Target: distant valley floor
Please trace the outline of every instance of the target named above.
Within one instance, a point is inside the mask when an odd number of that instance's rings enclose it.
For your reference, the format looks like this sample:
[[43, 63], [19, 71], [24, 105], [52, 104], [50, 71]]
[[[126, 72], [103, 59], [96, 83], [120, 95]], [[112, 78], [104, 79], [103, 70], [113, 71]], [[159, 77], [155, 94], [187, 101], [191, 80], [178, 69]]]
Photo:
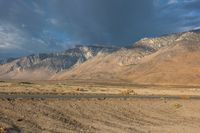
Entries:
[[181, 85], [159, 84], [138, 84], [123, 82], [116, 81], [116, 82], [95, 81], [79, 80], [73, 80], [51, 81], [27, 81], [13, 80], [10, 80], [6, 81], [0, 81], [0, 93], [13, 94], [45, 94], [52, 94], [65, 95], [65, 94], [69, 95], [73, 97], [73, 95], [89, 94], [112, 95], [112, 94], [117, 95], [127, 96], [131, 95], [136, 96], [149, 96], [153, 95], [164, 96], [200, 96], [200, 86], [198, 85]]

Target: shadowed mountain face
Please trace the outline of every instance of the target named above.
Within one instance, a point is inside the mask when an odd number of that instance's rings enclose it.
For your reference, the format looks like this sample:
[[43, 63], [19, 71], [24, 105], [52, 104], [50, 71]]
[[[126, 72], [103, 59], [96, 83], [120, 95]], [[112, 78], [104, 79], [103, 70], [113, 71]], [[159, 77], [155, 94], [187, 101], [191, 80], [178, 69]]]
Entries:
[[5, 59], [1, 59], [0, 61], [0, 65], [2, 65], [13, 61], [17, 59], [18, 58], [9, 58]]
[[199, 61], [200, 53], [200, 30], [187, 32], [167, 35], [156, 38], [144, 38], [137, 42], [130, 48], [120, 48], [122, 49], [103, 47], [85, 46], [77, 47], [73, 49], [70, 49], [64, 52], [48, 54], [33, 55], [17, 59], [4, 61], [0, 67], [0, 77], [10, 79], [10, 78], [19, 79], [53, 79], [55, 80], [72, 79], [112, 81], [112, 80], [133, 82], [134, 83], [163, 84], [200, 84], [200, 59]]

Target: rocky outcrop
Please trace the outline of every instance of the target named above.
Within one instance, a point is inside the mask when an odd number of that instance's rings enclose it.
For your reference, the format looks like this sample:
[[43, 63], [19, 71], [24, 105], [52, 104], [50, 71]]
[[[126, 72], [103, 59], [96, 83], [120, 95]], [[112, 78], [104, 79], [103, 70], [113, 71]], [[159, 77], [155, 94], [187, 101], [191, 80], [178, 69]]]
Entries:
[[160, 36], [162, 37], [150, 38], [144, 38], [137, 42], [132, 46], [135, 48], [140, 48], [147, 52], [152, 52], [150, 53], [160, 50], [162, 48], [173, 46], [178, 44], [182, 43], [181, 46], [183, 43], [187, 43], [190, 42], [194, 44], [195, 42], [195, 45], [200, 42], [200, 30], [194, 30], [192, 31], [180, 33], [176, 33], [167, 35]]

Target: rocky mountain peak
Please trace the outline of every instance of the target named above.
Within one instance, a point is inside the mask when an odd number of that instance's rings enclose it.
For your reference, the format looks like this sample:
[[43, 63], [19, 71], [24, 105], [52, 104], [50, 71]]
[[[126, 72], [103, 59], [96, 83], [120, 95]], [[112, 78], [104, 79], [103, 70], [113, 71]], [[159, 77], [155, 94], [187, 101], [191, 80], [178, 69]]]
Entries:
[[160, 37], [152, 38], [144, 38], [135, 43], [133, 47], [135, 48], [139, 48], [143, 49], [147, 51], [156, 51], [160, 49], [161, 48], [173, 45], [175, 45], [181, 41], [190, 41], [195, 42], [193, 41], [199, 42], [200, 40], [200, 30], [192, 30], [194, 31], [190, 31], [181, 33], [177, 33], [168, 35], [164, 35]]

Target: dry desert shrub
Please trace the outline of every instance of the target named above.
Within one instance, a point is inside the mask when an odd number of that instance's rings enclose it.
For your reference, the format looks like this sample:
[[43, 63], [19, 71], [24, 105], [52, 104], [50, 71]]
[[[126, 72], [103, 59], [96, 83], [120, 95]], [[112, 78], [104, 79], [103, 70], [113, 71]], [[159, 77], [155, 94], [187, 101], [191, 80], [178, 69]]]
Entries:
[[178, 104], [174, 104], [175, 108], [177, 108], [177, 109], [182, 107], [182, 105], [177, 103]]
[[131, 89], [128, 89], [124, 90], [122, 92], [121, 91], [122, 95], [128, 95], [132, 94], [136, 95], [135, 91]]
[[181, 96], [180, 95], [180, 99], [185, 100], [189, 100], [191, 98], [188, 96], [183, 96], [185, 95]]
[[18, 83], [20, 86], [27, 87], [32, 87], [33, 85], [33, 83], [29, 82], [20, 82]]
[[5, 133], [6, 131], [4, 127], [0, 126], [0, 133]]
[[76, 91], [87, 91], [82, 88], [77, 88]]
[[30, 85], [34, 83], [29, 82], [20, 82], [19, 84], [26, 85]]

